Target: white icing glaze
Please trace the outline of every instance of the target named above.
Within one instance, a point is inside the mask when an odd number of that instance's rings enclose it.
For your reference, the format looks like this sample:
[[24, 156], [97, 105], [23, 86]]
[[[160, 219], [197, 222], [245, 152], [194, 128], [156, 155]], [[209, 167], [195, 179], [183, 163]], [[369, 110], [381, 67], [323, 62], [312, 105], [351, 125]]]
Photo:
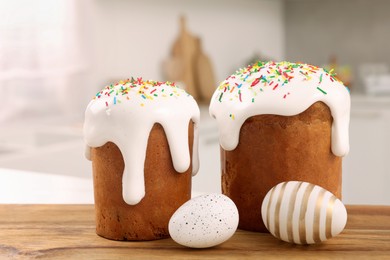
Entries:
[[132, 205], [139, 203], [145, 195], [144, 172], [144, 165], [149, 134], [154, 124], [159, 123], [164, 129], [169, 145], [174, 168], [178, 172], [185, 172], [190, 166], [191, 161], [188, 140], [188, 125], [191, 119], [194, 123], [194, 132], [192, 164], [192, 174], [196, 174], [199, 168], [198, 151], [198, 126], [200, 118], [200, 112], [195, 100], [183, 90], [168, 82], [166, 83], [152, 81], [132, 80], [122, 81], [115, 85], [108, 86], [101, 91], [96, 96], [89, 104], [85, 112], [84, 137], [87, 146], [85, 153], [86, 157], [90, 160], [90, 147], [99, 147], [109, 142], [115, 143], [121, 151], [125, 165], [122, 182], [123, 198], [126, 203]]
[[248, 118], [256, 115], [269, 114], [288, 116], [296, 115], [304, 111], [317, 101], [322, 101], [330, 108], [333, 119], [332, 130], [332, 152], [337, 156], [345, 156], [349, 151], [349, 129], [350, 107], [350, 95], [348, 89], [329, 72], [315, 66], [285, 62], [270, 62], [264, 63], [260, 62], [238, 71], [222, 82], [213, 95], [210, 106], [210, 115], [216, 119], [218, 124], [221, 147], [228, 151], [234, 150], [238, 145], [240, 128]]

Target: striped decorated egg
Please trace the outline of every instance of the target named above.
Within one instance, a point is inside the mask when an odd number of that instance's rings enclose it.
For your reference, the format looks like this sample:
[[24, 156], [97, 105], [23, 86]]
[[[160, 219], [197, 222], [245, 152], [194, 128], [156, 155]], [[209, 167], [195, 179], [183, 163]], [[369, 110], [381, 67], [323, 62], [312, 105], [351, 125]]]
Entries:
[[305, 182], [291, 181], [281, 183], [272, 188], [264, 198], [261, 210], [263, 222], [271, 234], [284, 241], [297, 244], [312, 244], [324, 241], [341, 233], [345, 226], [347, 221], [347, 212], [343, 203], [330, 192], [319, 186]]

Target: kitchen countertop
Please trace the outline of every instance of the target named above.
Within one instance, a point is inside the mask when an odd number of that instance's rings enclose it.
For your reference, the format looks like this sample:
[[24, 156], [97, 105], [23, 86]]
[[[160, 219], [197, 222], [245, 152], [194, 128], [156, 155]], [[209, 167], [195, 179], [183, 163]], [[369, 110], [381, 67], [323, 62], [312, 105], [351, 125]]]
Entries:
[[14, 169], [0, 168], [0, 203], [13, 204], [93, 204], [93, 185], [91, 173], [83, 173], [85, 176], [70, 175], [40, 172], [16, 170]]
[[253, 258], [310, 259], [371, 258], [375, 256], [390, 259], [390, 206], [347, 206], [348, 214], [348, 222], [346, 228], [340, 235], [321, 244], [308, 246], [293, 245], [277, 240], [269, 234], [250, 232], [238, 230], [231, 239], [219, 246], [208, 249], [194, 249], [186, 248], [177, 244], [171, 239], [142, 242], [125, 242], [113, 241], [102, 238], [95, 234], [94, 205], [29, 205], [1, 204], [0, 209], [0, 257], [19, 259], [41, 258], [46, 259], [119, 259], [125, 258], [148, 259], [222, 259]]

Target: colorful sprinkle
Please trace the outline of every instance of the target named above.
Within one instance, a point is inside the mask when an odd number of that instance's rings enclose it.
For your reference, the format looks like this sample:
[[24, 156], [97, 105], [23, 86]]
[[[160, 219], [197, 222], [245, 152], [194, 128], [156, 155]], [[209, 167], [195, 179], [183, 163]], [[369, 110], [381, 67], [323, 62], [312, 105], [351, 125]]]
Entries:
[[[123, 97], [123, 100], [132, 101], [137, 101], [133, 98], [139, 97], [143, 100], [152, 101], [160, 96], [165, 97], [169, 96], [173, 96], [177, 97], [181, 95], [190, 96], [189, 94], [182, 89], [178, 88], [175, 83], [169, 82], [162, 82], [149, 80], [145, 81], [140, 77], [135, 80], [134, 78], [122, 80], [115, 84], [111, 84], [106, 86], [93, 97], [94, 100], [99, 99], [104, 99], [103, 101], [106, 107], [110, 107], [109, 103], [112, 102], [113, 105], [121, 104], [122, 102], [119, 97]], [[138, 103], [143, 107], [146, 103]], [[169, 95], [162, 94], [164, 93]]]
[[[333, 72], [333, 70], [328, 71], [309, 64], [284, 62], [264, 62], [260, 61], [258, 62], [238, 70], [221, 83], [217, 90], [216, 100], [220, 102], [236, 100], [243, 103], [243, 95], [247, 95], [247, 91], [243, 92], [241, 91], [244, 86], [251, 90], [248, 99], [255, 103], [254, 97], [260, 95], [264, 92], [269, 90], [280, 91], [292, 85], [289, 85], [291, 81], [308, 81], [313, 79], [318, 81], [319, 86], [318, 90], [325, 94], [327, 93], [321, 89], [321, 85], [325, 81], [327, 82], [340, 81]], [[282, 94], [282, 98], [287, 98], [289, 94]]]
[[327, 92], [326, 92], [322, 89], [319, 87], [316, 88], [324, 94], [327, 94]]
[[258, 84], [260, 80], [260, 78], [257, 78], [252, 82], [251, 87], [252, 87]]

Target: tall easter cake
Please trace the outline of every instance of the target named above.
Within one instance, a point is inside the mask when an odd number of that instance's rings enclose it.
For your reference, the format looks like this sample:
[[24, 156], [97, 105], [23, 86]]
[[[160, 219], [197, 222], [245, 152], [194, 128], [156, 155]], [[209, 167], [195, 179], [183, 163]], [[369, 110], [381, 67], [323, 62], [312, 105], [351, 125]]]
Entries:
[[85, 113], [84, 135], [87, 147], [85, 156], [92, 161], [96, 220], [96, 232], [103, 237], [116, 240], [150, 240], [168, 237], [168, 223], [171, 216], [176, 210], [191, 197], [191, 175], [198, 171], [198, 137], [199, 109], [195, 100], [183, 90], [168, 82], [144, 81], [140, 78], [122, 81], [114, 85], [109, 85], [99, 92], [89, 104]]
[[259, 62], [238, 71], [222, 82], [213, 95], [210, 106], [210, 113], [218, 122], [221, 151], [222, 179], [222, 191], [234, 201], [238, 207], [240, 218], [239, 228], [254, 231], [267, 231], [261, 220], [261, 205], [265, 195], [273, 186], [285, 181], [305, 181], [321, 186], [341, 198], [342, 157], [349, 152], [349, 134], [350, 96], [348, 89], [329, 71], [307, 64], [284, 62]]

